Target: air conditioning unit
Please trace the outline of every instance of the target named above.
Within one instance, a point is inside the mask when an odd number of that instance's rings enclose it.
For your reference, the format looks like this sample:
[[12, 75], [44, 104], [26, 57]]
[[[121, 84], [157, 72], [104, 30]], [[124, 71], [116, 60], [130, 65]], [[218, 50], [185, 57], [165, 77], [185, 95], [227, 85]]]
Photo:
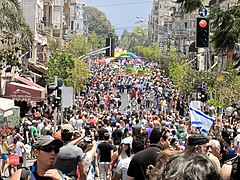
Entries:
[[52, 28], [56, 29], [60, 29], [60, 25], [56, 24], [52, 26], [54, 27]]

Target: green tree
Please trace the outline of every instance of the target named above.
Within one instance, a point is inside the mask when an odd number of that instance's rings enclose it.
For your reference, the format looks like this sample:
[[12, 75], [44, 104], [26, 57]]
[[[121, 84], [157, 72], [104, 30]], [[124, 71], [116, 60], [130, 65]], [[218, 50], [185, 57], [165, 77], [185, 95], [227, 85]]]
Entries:
[[182, 4], [181, 5], [181, 7], [184, 13], [189, 14], [187, 13], [191, 13], [199, 9], [203, 8], [203, 4], [202, 0], [177, 0], [174, 2]]
[[129, 39], [129, 47], [128, 49], [133, 52], [136, 46], [143, 46], [147, 40], [147, 30], [144, 28], [140, 26], [135, 26], [137, 27], [134, 27], [133, 31], [128, 35]]
[[[73, 38], [69, 40], [68, 44], [61, 49], [55, 48], [52, 53], [48, 62], [47, 61], [48, 73], [48, 83], [50, 83], [54, 81], [54, 76], [57, 76], [63, 79], [65, 85], [68, 86], [74, 87], [75, 91], [77, 92], [81, 90], [88, 77], [89, 77], [89, 71], [84, 61], [80, 59], [79, 58], [79, 57], [88, 53], [89, 53], [91, 44], [93, 47], [96, 47], [97, 37], [95, 33], [92, 33], [88, 38], [82, 35], [77, 35]], [[56, 47], [55, 42], [52, 47]]]
[[[17, 41], [19, 48], [25, 52], [28, 51], [30, 47], [33, 42], [33, 34], [31, 31], [24, 18], [22, 9], [18, 0], [1, 0], [0, 3], [0, 29], [6, 29], [8, 32], [8, 36], [12, 38], [11, 40], [13, 41]], [[15, 35], [16, 35], [17, 34], [20, 36], [17, 40]]]
[[210, 13], [209, 15], [211, 22], [211, 30], [212, 34], [211, 38], [211, 42], [213, 45], [215, 50], [219, 52], [225, 52], [234, 49], [235, 43], [237, 43], [239, 39], [240, 33], [240, 28], [239, 30], [240, 24], [240, 16], [239, 18], [240, 10], [240, 1], [239, 1], [234, 5], [229, 7], [225, 10], [222, 9], [219, 4], [215, 5], [210, 9]]
[[58, 76], [59, 77], [64, 81], [65, 85], [67, 85], [67, 79], [69, 76], [69, 69], [75, 68], [74, 67], [74, 56], [71, 54], [67, 52], [63, 51], [53, 51], [51, 54], [49, 61], [46, 63], [47, 69], [48, 67], [47, 83], [53, 83], [54, 81], [54, 76]]
[[111, 32], [112, 32], [115, 39], [116, 44], [117, 43], [117, 39], [116, 32], [115, 30], [106, 16], [103, 12], [96, 8], [88, 6], [86, 6], [84, 10], [88, 15], [88, 21], [89, 23], [88, 28], [89, 34], [94, 33], [94, 32], [97, 34], [98, 38], [98, 48], [101, 48], [105, 46], [105, 39], [110, 31]]
[[90, 43], [88, 41], [87, 37], [83, 35], [76, 35], [75, 37], [69, 40], [68, 45], [67, 45], [63, 48], [64, 50], [65, 51], [71, 54], [75, 57], [79, 57], [83, 55], [88, 53], [90, 50]]
[[214, 78], [214, 81], [212, 81], [211, 85], [208, 89], [208, 92], [211, 93], [211, 98], [208, 102], [208, 104], [213, 105], [217, 107], [223, 107], [225, 108], [234, 104], [237, 104], [240, 98], [239, 92], [240, 88], [240, 78], [237, 74], [237, 70], [233, 69], [233, 65], [231, 61], [228, 61], [228, 62], [226, 66], [223, 71], [216, 74], [213, 74]]
[[68, 75], [69, 75], [66, 81], [68, 85], [74, 87], [75, 91], [78, 92], [81, 90], [82, 90], [83, 86], [87, 81], [90, 76], [90, 72], [86, 66], [85, 62], [83, 60], [76, 58], [74, 58], [74, 68], [72, 69], [68, 69]]
[[33, 35], [31, 31], [29, 26], [26, 24], [21, 7], [18, 0], [1, 0], [0, 3], [0, 31], [1, 33], [3, 29], [5, 33], [1, 34], [0, 41], [0, 67], [1, 69], [3, 65], [7, 67], [6, 71], [11, 71], [11, 70], [13, 66], [17, 66], [22, 69], [21, 65], [19, 61], [19, 57], [22, 53], [23, 54], [30, 50], [31, 45], [33, 42]]
[[119, 48], [126, 49], [130, 48], [129, 47], [129, 45], [130, 39], [129, 41], [130, 35], [130, 31], [129, 33], [127, 29], [124, 29], [123, 33], [122, 33], [120, 42], [119, 43]]

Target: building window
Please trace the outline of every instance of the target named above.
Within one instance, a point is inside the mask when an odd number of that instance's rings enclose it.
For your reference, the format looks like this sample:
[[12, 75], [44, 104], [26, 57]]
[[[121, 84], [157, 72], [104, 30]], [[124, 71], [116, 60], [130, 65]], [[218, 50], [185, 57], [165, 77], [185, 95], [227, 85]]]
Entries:
[[62, 0], [55, 0], [55, 4], [53, 5], [58, 6], [62, 6]]
[[71, 30], [75, 29], [74, 28], [74, 21], [71, 21]]

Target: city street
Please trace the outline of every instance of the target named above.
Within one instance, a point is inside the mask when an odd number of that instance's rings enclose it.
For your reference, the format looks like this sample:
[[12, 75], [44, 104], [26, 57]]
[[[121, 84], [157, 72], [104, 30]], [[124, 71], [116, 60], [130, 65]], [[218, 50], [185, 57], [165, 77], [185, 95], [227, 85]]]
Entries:
[[[26, 163], [26, 167], [31, 167], [36, 160], [34, 159], [30, 159], [32, 160], [27, 160]], [[10, 177], [6, 178], [2, 178], [5, 180], [10, 180]], [[8, 171], [7, 169], [6, 174], [8, 177]], [[2, 163], [1, 161], [0, 168], [3, 168], [1, 167]]]

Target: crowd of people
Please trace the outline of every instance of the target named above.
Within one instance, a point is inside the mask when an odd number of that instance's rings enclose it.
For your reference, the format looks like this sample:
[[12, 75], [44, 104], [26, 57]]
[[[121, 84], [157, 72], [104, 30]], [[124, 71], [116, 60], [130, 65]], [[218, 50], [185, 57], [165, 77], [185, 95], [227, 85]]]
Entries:
[[[52, 109], [47, 105], [43, 107], [36, 107], [31, 109], [31, 114], [23, 118], [20, 125], [14, 128], [10, 134], [2, 133], [2, 144], [1, 148], [2, 160], [1, 176], [5, 177], [6, 170], [13, 180], [18, 179], [52, 179], [56, 180], [65, 179], [86, 179], [90, 180], [99, 179], [105, 180], [158, 179], [197, 179], [201, 180], [210, 179], [240, 179], [239, 163], [238, 159], [240, 136], [239, 117], [236, 111], [230, 116], [223, 116], [221, 128], [214, 125], [207, 136], [202, 136], [198, 128], [192, 128], [188, 109], [188, 105], [170, 79], [165, 76], [164, 71], [159, 70], [159, 63], [146, 63], [145, 66], [151, 66], [152, 74], [143, 76], [130, 75], [125, 72], [115, 72], [111, 65], [92, 65], [91, 70], [91, 76], [78, 97], [74, 105], [68, 112], [62, 124], [58, 123], [57, 132], [53, 131]], [[16, 165], [9, 165], [9, 154], [17, 154], [20, 162]], [[23, 168], [23, 159], [37, 159], [31, 168]]]

